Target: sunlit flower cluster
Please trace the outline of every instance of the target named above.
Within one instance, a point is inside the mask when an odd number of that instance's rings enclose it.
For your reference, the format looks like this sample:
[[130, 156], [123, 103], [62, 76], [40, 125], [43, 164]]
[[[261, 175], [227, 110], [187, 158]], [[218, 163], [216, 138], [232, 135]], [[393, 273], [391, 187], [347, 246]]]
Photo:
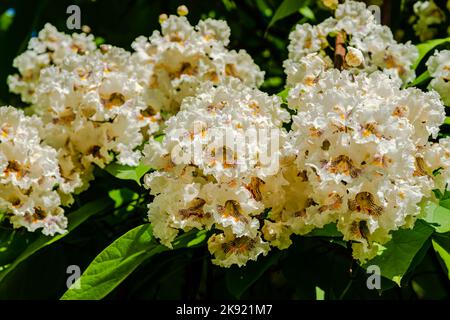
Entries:
[[330, 17], [319, 24], [313, 26], [309, 24], [298, 24], [289, 36], [290, 42], [288, 47], [289, 53], [289, 58], [284, 64], [287, 76], [287, 84], [290, 85], [295, 82], [294, 78], [300, 68], [299, 63], [301, 59], [308, 54], [317, 53], [327, 66], [350, 70], [354, 73], [365, 72], [373, 72], [377, 70], [387, 70], [394, 71], [405, 83], [411, 81], [416, 77], [412, 66], [418, 56], [417, 49], [411, 43], [401, 44], [396, 42], [389, 27], [379, 24], [374, 15], [363, 2], [347, 1], [337, 6], [334, 17]]
[[21, 95], [22, 101], [31, 103], [40, 78], [40, 71], [52, 65], [61, 65], [66, 57], [73, 56], [79, 56], [87, 54], [96, 48], [93, 35], [80, 34], [75, 33], [71, 36], [60, 32], [53, 26], [47, 23], [37, 36], [31, 39], [28, 45], [28, 50], [16, 58], [12, 65], [19, 70], [19, 74], [8, 77], [8, 81], [11, 92]]
[[269, 244], [261, 238], [260, 228], [266, 206], [265, 198], [278, 181], [271, 178], [278, 173], [282, 144], [288, 134], [281, 127], [283, 122], [289, 119], [288, 113], [280, 107], [279, 99], [243, 85], [240, 81], [235, 80], [216, 87], [211, 84], [203, 85], [196, 97], [184, 99], [179, 113], [168, 120], [163, 142], [151, 141], [145, 150], [147, 164], [160, 170], [146, 176], [146, 185], [156, 197], [149, 206], [149, 220], [154, 224], [154, 234], [166, 245], [170, 246], [180, 230], [189, 230], [193, 228], [209, 229], [214, 225], [215, 229], [224, 232], [212, 236], [208, 242], [210, 250], [215, 256], [214, 262], [223, 266], [229, 266], [234, 263], [242, 266], [249, 259], [255, 260], [258, 255], [267, 253]]
[[[305, 84], [301, 83], [292, 89], [289, 98], [289, 106], [299, 111], [293, 118], [293, 126], [290, 134], [297, 175], [310, 184], [313, 192], [306, 195], [305, 205], [300, 216], [306, 229], [310, 226], [321, 227], [330, 222], [337, 222], [338, 230], [342, 232], [345, 240], [353, 241], [354, 257], [363, 260], [373, 257], [379, 249], [374, 243], [385, 244], [390, 238], [390, 232], [404, 226], [411, 226], [420, 212], [418, 204], [423, 196], [428, 196], [435, 185], [431, 173], [424, 166], [423, 158], [419, 153], [426, 149], [429, 136], [435, 138], [445, 117], [444, 109], [437, 94], [433, 92], [425, 93], [416, 88], [400, 89], [401, 82], [382, 72], [354, 75], [346, 71], [330, 70], [321, 73], [314, 83]], [[293, 191], [305, 199], [303, 187]]]
[[146, 106], [142, 100], [142, 88], [133, 75], [129, 64], [130, 54], [122, 49], [109, 46], [104, 46], [89, 55], [67, 57], [60, 67], [50, 67], [41, 71], [40, 81], [33, 99], [32, 110], [43, 119], [46, 127], [44, 141], [58, 150], [62, 176], [72, 182], [74, 187], [82, 190], [87, 187], [87, 182], [93, 178], [92, 173], [94, 164], [102, 168], [116, 157], [119, 163], [132, 166], [138, 166], [141, 154], [137, 149], [143, 142], [143, 133], [151, 133], [158, 129], [158, 115], [146, 114]]
[[38, 117], [26, 117], [21, 110], [10, 107], [0, 107], [0, 212], [7, 215], [15, 228], [24, 227], [31, 232], [42, 228], [42, 232], [46, 235], [53, 235], [57, 233], [64, 233], [67, 226], [67, 220], [61, 207], [59, 187], [65, 183], [59, 173], [57, 155], [56, 150], [41, 143], [42, 123]]

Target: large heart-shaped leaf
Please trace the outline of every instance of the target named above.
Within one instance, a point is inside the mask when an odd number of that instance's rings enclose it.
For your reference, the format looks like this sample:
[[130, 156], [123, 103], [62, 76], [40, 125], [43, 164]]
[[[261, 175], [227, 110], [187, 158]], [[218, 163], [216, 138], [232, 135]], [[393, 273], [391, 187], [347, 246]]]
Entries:
[[[104, 298], [146, 260], [159, 253], [170, 249], [158, 243], [153, 236], [151, 224], [144, 224], [129, 231], [117, 239], [100, 253], [87, 268], [81, 276], [65, 293], [61, 299], [64, 300], [95, 300]], [[204, 232], [193, 232], [191, 231], [177, 238], [172, 245], [175, 249], [198, 245], [205, 239]], [[193, 241], [199, 237], [202, 241]]]
[[425, 222], [421, 220], [418, 220], [413, 229], [401, 229], [394, 232], [392, 236], [392, 240], [387, 243], [382, 253], [371, 260], [363, 266], [366, 268], [371, 265], [377, 265], [380, 269], [381, 275], [396, 282], [399, 286], [404, 275], [407, 271], [414, 258], [435, 230]]

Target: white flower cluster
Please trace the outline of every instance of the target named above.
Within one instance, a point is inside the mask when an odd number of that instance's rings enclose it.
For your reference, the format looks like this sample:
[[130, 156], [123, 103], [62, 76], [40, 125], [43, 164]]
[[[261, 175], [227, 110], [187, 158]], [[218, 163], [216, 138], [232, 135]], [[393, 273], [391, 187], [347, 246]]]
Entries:
[[[422, 153], [427, 146], [428, 136], [436, 137], [445, 117], [445, 111], [436, 92], [425, 93], [416, 88], [400, 89], [401, 82], [384, 73], [376, 72], [369, 75], [364, 74], [354, 75], [347, 71], [330, 70], [322, 72], [316, 82], [309, 84], [299, 84], [290, 91], [289, 107], [299, 110], [293, 118], [293, 126], [290, 135], [296, 168], [300, 178], [310, 184], [310, 193], [300, 216], [307, 232], [311, 226], [319, 228], [330, 222], [337, 222], [338, 230], [342, 232], [345, 240], [353, 241], [354, 256], [361, 260], [373, 257], [378, 249], [373, 243], [385, 244], [390, 238], [390, 232], [404, 226], [411, 226], [420, 211], [418, 204], [423, 196], [429, 196], [434, 184], [432, 173], [425, 169]], [[294, 192], [305, 198], [303, 189], [298, 188]]]
[[263, 74], [245, 51], [230, 51], [225, 48], [229, 41], [230, 30], [225, 22], [209, 19], [202, 21], [194, 28], [185, 17], [171, 16], [162, 23], [162, 32], [155, 31], [148, 41], [140, 36], [132, 45], [136, 51], [132, 54], [125, 50], [107, 45], [102, 45], [97, 49], [92, 35], [76, 34], [69, 36], [59, 32], [48, 23], [37, 38], [32, 38], [27, 51], [15, 59], [14, 64], [20, 73], [8, 78], [11, 92], [20, 93], [24, 101], [32, 104], [31, 110], [41, 117], [46, 127], [44, 141], [58, 150], [62, 176], [69, 182], [67, 192], [79, 192], [85, 190], [92, 179], [94, 164], [102, 168], [116, 158], [119, 163], [134, 166], [140, 162], [141, 153], [137, 148], [150, 136], [158, 130], [163, 120], [159, 111], [168, 114], [176, 113], [183, 98], [194, 94], [202, 82], [209, 81], [217, 84], [229, 78], [236, 78], [250, 86], [256, 86], [262, 83]]
[[21, 95], [22, 101], [31, 103], [37, 86], [39, 83], [40, 71], [52, 65], [61, 65], [66, 57], [87, 54], [96, 48], [93, 35], [79, 34], [74, 33], [72, 36], [61, 33], [52, 25], [47, 23], [37, 36], [31, 39], [28, 45], [28, 50], [16, 58], [12, 65], [19, 70], [19, 74], [8, 77], [8, 81], [11, 92]]
[[394, 71], [405, 83], [411, 81], [416, 77], [412, 66], [418, 56], [417, 48], [410, 43], [402, 44], [396, 42], [389, 27], [381, 25], [377, 22], [374, 15], [363, 2], [348, 1], [337, 6], [334, 17], [330, 17], [318, 25], [298, 24], [295, 29], [290, 35], [289, 54], [289, 59], [285, 61], [284, 65], [287, 76], [287, 84], [291, 85], [297, 82], [298, 74], [301, 68], [299, 64], [302, 58], [309, 54], [316, 53], [319, 58], [323, 60], [323, 64], [328, 68], [335, 66], [340, 69], [347, 69], [356, 74], [363, 71], [369, 73], [378, 70], [387, 70]]
[[57, 152], [49, 146], [45, 146], [41, 143], [42, 123], [38, 117], [26, 117], [21, 110], [10, 107], [0, 107], [0, 212], [6, 214], [15, 227], [24, 227], [31, 232], [41, 228], [44, 235], [52, 235], [59, 233], [64, 233], [67, 226], [67, 220], [61, 207], [61, 201], [58, 189], [64, 182], [59, 173], [58, 167]]
[[413, 27], [415, 33], [420, 39], [420, 41], [423, 41], [431, 39], [436, 36], [438, 31], [436, 27], [446, 21], [446, 17], [445, 12], [437, 6], [434, 0], [429, 1], [419, 1], [415, 3], [413, 7], [415, 15], [411, 17], [412, 22], [414, 22]]
[[214, 224], [216, 229], [223, 232], [212, 236], [208, 242], [210, 251], [215, 255], [215, 263], [227, 267], [233, 264], [244, 265], [248, 259], [255, 260], [259, 254], [266, 254], [270, 245], [261, 238], [260, 225], [268, 202], [277, 200], [272, 198], [265, 199], [264, 195], [277, 186], [274, 177], [279, 170], [278, 163], [282, 152], [280, 143], [285, 141], [287, 133], [281, 127], [283, 122], [289, 120], [289, 114], [281, 108], [279, 99], [268, 95], [256, 89], [246, 86], [237, 80], [232, 80], [216, 87], [209, 83], [202, 85], [197, 96], [184, 99], [179, 113], [168, 120], [163, 142], [151, 141], [145, 150], [146, 160], [151, 166], [160, 170], [146, 176], [145, 183], [155, 197], [149, 208], [149, 219], [154, 227], [154, 235], [169, 247], [180, 230], [201, 229], [210, 229]]
[[443, 101], [446, 106], [450, 106], [450, 50], [442, 50], [444, 51], [437, 52], [432, 56], [429, 59], [426, 64], [431, 77], [432, 77], [429, 87], [439, 93]]
[[105, 45], [88, 55], [67, 57], [59, 67], [51, 66], [41, 71], [39, 84], [33, 97], [32, 111], [43, 119], [46, 128], [44, 141], [58, 150], [62, 176], [69, 181], [77, 192], [85, 189], [92, 178], [94, 164], [102, 168], [116, 157], [119, 163], [132, 166], [138, 166], [141, 154], [137, 148], [143, 143], [143, 133], [151, 133], [158, 129], [158, 115], [146, 114], [146, 106], [142, 100], [142, 88], [132, 74], [130, 64], [130, 53], [122, 49]]
[[205, 81], [210, 81], [217, 85], [227, 78], [237, 78], [247, 85], [257, 87], [262, 83], [264, 74], [244, 50], [236, 51], [225, 48], [229, 44], [230, 29], [225, 21], [209, 19], [200, 21], [194, 28], [184, 16], [172, 15], [161, 23], [161, 32], [155, 30], [149, 39], [142, 36], [136, 39], [132, 46], [135, 51], [132, 58], [140, 84], [145, 88], [145, 102], [155, 110], [170, 114], [174, 114], [178, 111], [183, 98], [194, 95], [197, 88]]

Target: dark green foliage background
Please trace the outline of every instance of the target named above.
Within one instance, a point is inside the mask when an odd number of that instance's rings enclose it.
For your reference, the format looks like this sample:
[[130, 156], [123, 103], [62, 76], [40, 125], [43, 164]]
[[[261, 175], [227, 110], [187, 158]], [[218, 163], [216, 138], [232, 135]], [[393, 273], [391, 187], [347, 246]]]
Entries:
[[[292, 248], [282, 251], [273, 250], [268, 256], [248, 264], [246, 268], [221, 269], [212, 265], [206, 245], [161, 253], [149, 259], [108, 295], [106, 299], [215, 299], [226, 298], [315, 299], [319, 296], [317, 286], [324, 291], [326, 299], [448, 299], [450, 295], [450, 283], [444, 271], [444, 267], [428, 241], [403, 279], [401, 288], [388, 279], [383, 279], [383, 291], [368, 290], [366, 286], [367, 273], [351, 259], [351, 250], [339, 238], [319, 237], [296, 237]], [[141, 35], [149, 36], [153, 30], [159, 29], [158, 17], [160, 13], [175, 14], [179, 4], [186, 4], [190, 12], [188, 17], [192, 24], [205, 17], [225, 19], [232, 29], [230, 48], [246, 50], [266, 73], [266, 80], [262, 88], [265, 92], [278, 93], [284, 89], [282, 62], [287, 58], [288, 33], [299, 22], [315, 22], [297, 12], [277, 22], [268, 30], [268, 24], [282, 1], [270, 0], [176, 1], [172, 0], [150, 1], [140, 0], [54, 1], [44, 0], [38, 1], [0, 1], [0, 17], [9, 8], [15, 8], [15, 16], [8, 28], [0, 29], [0, 105], [23, 106], [18, 97], [7, 92], [6, 77], [14, 72], [11, 60], [25, 50], [31, 35], [42, 28], [49, 21], [61, 31], [71, 33], [66, 27], [66, 8], [72, 4], [80, 5], [82, 23], [89, 26], [99, 40], [128, 49], [135, 38]], [[17, 266], [0, 284], [0, 299], [59, 299], [66, 290], [67, 265], [79, 265], [83, 271], [101, 251], [122, 234], [146, 221], [146, 203], [152, 201], [147, 192], [132, 180], [119, 180], [107, 172], [98, 170], [96, 179], [89, 190], [79, 196], [71, 211], [90, 201], [104, 197], [110, 204], [107, 209], [93, 216], [61, 240], [44, 248]], [[13, 231], [8, 222], [3, 221], [0, 226], [0, 267], [13, 262], [22, 251], [40, 235], [21, 230]], [[397, 30], [405, 30], [403, 38], [418, 43], [407, 22], [414, 1], [384, 1], [382, 20]], [[115, 206], [107, 193], [113, 189], [122, 189], [124, 203]], [[317, 9], [315, 1], [305, 1], [314, 12], [316, 21], [321, 21], [330, 14], [326, 11]], [[443, 135], [449, 130], [444, 125]], [[135, 193], [139, 199], [130, 198]], [[402, 12], [400, 4], [406, 7]], [[418, 68], [418, 75], [424, 69]]]

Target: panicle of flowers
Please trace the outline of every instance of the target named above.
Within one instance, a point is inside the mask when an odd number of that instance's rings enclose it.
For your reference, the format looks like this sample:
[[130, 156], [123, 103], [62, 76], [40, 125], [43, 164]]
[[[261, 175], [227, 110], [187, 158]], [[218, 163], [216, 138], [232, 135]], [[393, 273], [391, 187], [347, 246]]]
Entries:
[[188, 231], [193, 228], [210, 229], [213, 225], [218, 232], [209, 239], [209, 249], [215, 255], [214, 263], [227, 267], [233, 264], [244, 265], [248, 259], [255, 260], [259, 254], [266, 254], [270, 244], [262, 239], [260, 229], [266, 207], [266, 202], [275, 201], [268, 196], [269, 190], [276, 190], [278, 181], [273, 178], [279, 170], [278, 160], [281, 156], [282, 144], [287, 135], [281, 124], [289, 119], [288, 113], [280, 107], [280, 100], [276, 97], [271, 97], [256, 89], [246, 86], [236, 79], [232, 79], [216, 87], [211, 82], [203, 84], [195, 97], [184, 98], [179, 113], [167, 121], [163, 143], [151, 140], [144, 150], [146, 163], [160, 170], [146, 176], [145, 183], [155, 197], [149, 208], [149, 219], [154, 226], [154, 235], [169, 247], [180, 230]]
[[155, 110], [169, 115], [174, 114], [178, 111], [183, 98], [194, 95], [196, 90], [203, 82], [208, 81], [218, 84], [230, 77], [239, 79], [244, 83], [252, 87], [257, 87], [262, 83], [264, 74], [247, 53], [243, 50], [236, 51], [227, 49], [229, 42], [230, 30], [226, 22], [221, 20], [208, 19], [199, 21], [196, 26], [192, 26], [185, 16], [163, 15], [161, 26], [161, 31], [156, 31], [148, 38], [143, 36], [139, 37], [133, 42], [132, 46], [135, 51], [132, 57], [133, 63], [139, 82], [144, 88], [144, 101]]
[[29, 231], [34, 231], [41, 228], [44, 235], [52, 235], [65, 232], [67, 225], [67, 220], [61, 207], [60, 188], [64, 183], [64, 179], [60, 176], [56, 150], [41, 143], [42, 123], [36, 116], [28, 117], [21, 110], [11, 107], [0, 107], [0, 211], [6, 215], [15, 228], [24, 227]]
[[290, 85], [297, 82], [300, 60], [307, 55], [316, 53], [318, 58], [322, 59], [324, 64], [328, 68], [337, 67], [341, 69], [346, 69], [356, 74], [364, 71], [369, 73], [378, 70], [389, 70], [397, 74], [404, 83], [412, 81], [416, 76], [412, 66], [418, 56], [417, 48], [409, 43], [401, 44], [396, 42], [389, 27], [381, 25], [377, 22], [373, 13], [361, 2], [347, 1], [337, 6], [334, 17], [330, 17], [318, 25], [298, 24], [289, 36], [290, 42], [288, 47], [289, 53], [289, 59], [284, 62], [284, 66], [287, 77], [287, 84]]
[[60, 32], [48, 22], [39, 33], [37, 37], [33, 37], [29, 42], [27, 51], [15, 58], [13, 66], [18, 69], [19, 73], [8, 77], [8, 83], [11, 92], [19, 94], [24, 102], [31, 103], [37, 86], [39, 82], [41, 70], [53, 65], [57, 66], [62, 64], [65, 58], [71, 56], [84, 55], [96, 49], [93, 35], [88, 35], [84, 33], [69, 35]]
[[[65, 40], [72, 38], [56, 31], [53, 27], [47, 24], [44, 30], [40, 32], [40, 42], [47, 47], [51, 46], [46, 42], [58, 41], [59, 47], [54, 45], [51, 52], [46, 54], [52, 57], [54, 52], [61, 52], [61, 57], [44, 66], [39, 66], [39, 75], [32, 84], [34, 93], [23, 100], [32, 104], [30, 110], [43, 120], [45, 128], [43, 138], [45, 143], [55, 148], [58, 152], [59, 164], [63, 178], [67, 181], [65, 193], [80, 192], [86, 189], [93, 178], [94, 164], [102, 168], [116, 158], [119, 163], [134, 166], [139, 163], [141, 153], [137, 148], [142, 144], [143, 139], [159, 129], [160, 116], [149, 111], [142, 98], [142, 88], [134, 75], [131, 60], [131, 54], [123, 49], [103, 44], [97, 50], [89, 46], [90, 51], [65, 52]], [[34, 54], [36, 41], [32, 38], [30, 48], [17, 59], [23, 61]], [[51, 41], [43, 36], [51, 31]], [[14, 90], [14, 82], [10, 81], [11, 90]], [[32, 65], [35, 61], [31, 59], [28, 64]], [[75, 34], [71, 37], [76, 38], [81, 37]]]
[[[299, 111], [293, 118], [293, 125], [290, 134], [291, 151], [286, 150], [286, 156], [290, 154], [295, 158], [295, 169], [290, 180], [301, 179], [298, 183], [309, 184], [312, 192], [305, 195], [305, 188], [289, 189], [304, 200], [286, 206], [284, 214], [288, 216], [297, 215], [301, 226], [300, 233], [308, 232], [312, 227], [320, 227], [335, 221], [345, 240], [353, 241], [353, 253], [355, 258], [365, 261], [378, 253], [378, 244], [384, 244], [390, 239], [392, 231], [402, 227], [411, 227], [420, 211], [418, 204], [424, 196], [428, 197], [435, 185], [432, 173], [425, 164], [423, 153], [428, 147], [428, 137], [436, 138], [445, 117], [444, 108], [436, 92], [423, 92], [417, 88], [401, 89], [400, 79], [381, 72], [354, 74], [345, 70], [341, 72], [335, 69], [324, 70], [311, 68], [317, 76], [315, 81], [305, 83], [301, 82], [291, 90], [288, 102], [289, 107]], [[312, 61], [301, 61], [308, 66]], [[284, 237], [280, 229], [278, 237]], [[304, 208], [297, 207], [303, 202]], [[295, 196], [291, 196], [292, 201], [296, 201]]]

